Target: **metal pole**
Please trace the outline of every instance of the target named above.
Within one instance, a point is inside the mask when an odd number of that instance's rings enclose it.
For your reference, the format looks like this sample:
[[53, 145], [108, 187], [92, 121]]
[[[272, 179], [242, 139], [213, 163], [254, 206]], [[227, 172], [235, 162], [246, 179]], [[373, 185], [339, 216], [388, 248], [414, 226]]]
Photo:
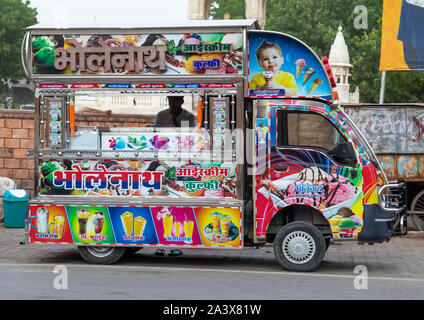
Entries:
[[385, 89], [386, 81], [386, 71], [383, 71], [382, 74], [381, 82], [380, 95], [379, 104], [383, 104], [384, 102]]

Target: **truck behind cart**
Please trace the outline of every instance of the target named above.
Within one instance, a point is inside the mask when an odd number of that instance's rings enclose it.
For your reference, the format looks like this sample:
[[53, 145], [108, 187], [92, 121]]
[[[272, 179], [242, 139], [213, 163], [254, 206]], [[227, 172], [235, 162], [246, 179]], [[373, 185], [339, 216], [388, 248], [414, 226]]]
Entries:
[[383, 169], [389, 179], [393, 180], [404, 179], [407, 187], [408, 199], [407, 207], [408, 215], [412, 223], [412, 227], [418, 230], [424, 230], [424, 163], [423, 152], [424, 148], [423, 137], [424, 132], [423, 119], [424, 105], [420, 104], [386, 104], [382, 105], [364, 104], [358, 105], [346, 105], [345, 109], [355, 122], [359, 124], [359, 128], [377, 154]]

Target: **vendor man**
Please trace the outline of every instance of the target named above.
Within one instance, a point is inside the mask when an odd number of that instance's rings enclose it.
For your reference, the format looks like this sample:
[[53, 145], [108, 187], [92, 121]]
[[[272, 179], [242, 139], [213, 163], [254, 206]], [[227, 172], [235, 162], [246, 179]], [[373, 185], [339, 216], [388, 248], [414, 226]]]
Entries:
[[184, 96], [168, 96], [169, 109], [161, 111], [157, 114], [156, 119], [154, 126], [157, 127], [180, 127], [184, 126], [195, 127], [195, 116], [190, 112], [182, 108], [184, 101]]

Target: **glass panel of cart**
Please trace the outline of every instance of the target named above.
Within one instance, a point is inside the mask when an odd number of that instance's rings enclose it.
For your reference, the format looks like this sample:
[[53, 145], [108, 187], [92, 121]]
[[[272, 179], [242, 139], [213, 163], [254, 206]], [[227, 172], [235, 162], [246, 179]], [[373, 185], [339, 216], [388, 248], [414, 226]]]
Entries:
[[[81, 91], [80, 94], [68, 95], [61, 97], [42, 97], [40, 105], [40, 148], [43, 154], [38, 161], [39, 184], [38, 193], [42, 196], [108, 197], [112, 196], [135, 197], [173, 197], [236, 198], [236, 165], [233, 140], [230, 136], [234, 115], [235, 96], [207, 97], [197, 94], [179, 94], [176, 99], [182, 99], [182, 114], [187, 115], [186, 122], [178, 117], [175, 120], [170, 111], [171, 99], [176, 97], [162, 95], [120, 94], [110, 94], [100, 91], [95, 95]], [[104, 127], [82, 121], [85, 112], [106, 112], [105, 117], [110, 119]], [[147, 118], [143, 126], [136, 127], [130, 120], [136, 112]], [[105, 106], [116, 107], [119, 112], [119, 127], [114, 121], [115, 116], [105, 111]]]

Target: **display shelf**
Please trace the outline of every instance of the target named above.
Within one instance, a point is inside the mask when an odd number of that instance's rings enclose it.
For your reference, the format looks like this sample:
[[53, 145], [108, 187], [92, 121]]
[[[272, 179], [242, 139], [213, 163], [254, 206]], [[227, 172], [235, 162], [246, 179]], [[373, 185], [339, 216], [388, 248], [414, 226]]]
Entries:
[[134, 151], [102, 150], [88, 150], [50, 149], [48, 150], [29, 150], [27, 153], [29, 158], [48, 159], [120, 159], [143, 160], [197, 160], [201, 161], [218, 160], [224, 160], [233, 161], [236, 157], [236, 153], [233, 151], [216, 152], [204, 151], [197, 151], [193, 152], [185, 151], [154, 151], [146, 150]]

